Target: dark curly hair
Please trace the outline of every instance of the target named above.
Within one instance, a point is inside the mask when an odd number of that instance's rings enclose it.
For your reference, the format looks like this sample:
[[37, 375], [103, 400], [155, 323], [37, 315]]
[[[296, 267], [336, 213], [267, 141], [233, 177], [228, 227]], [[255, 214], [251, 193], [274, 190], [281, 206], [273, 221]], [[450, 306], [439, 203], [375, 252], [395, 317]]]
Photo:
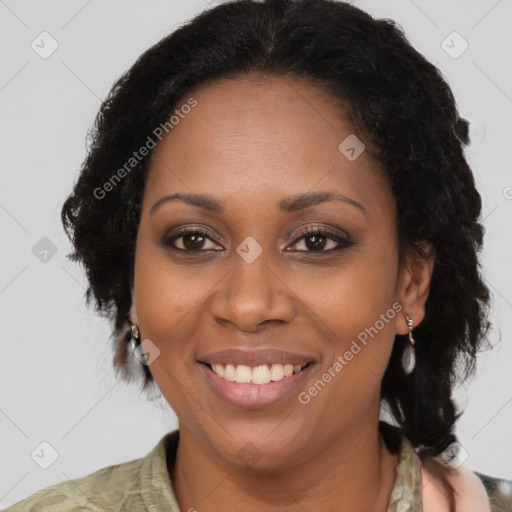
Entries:
[[[478, 222], [482, 203], [462, 147], [468, 142], [468, 124], [459, 117], [453, 94], [440, 72], [409, 44], [401, 28], [390, 20], [377, 20], [352, 5], [332, 0], [241, 0], [225, 3], [202, 13], [147, 50], [116, 83], [102, 105], [90, 136], [90, 148], [72, 192], [62, 208], [62, 221], [75, 249], [68, 257], [85, 265], [88, 280], [87, 303], [94, 297], [97, 311], [114, 321], [114, 366], [128, 380], [135, 374], [129, 368], [129, 315], [136, 237], [150, 152], [110, 188], [107, 199], [98, 199], [95, 191], [110, 179], [148, 139], [154, 131], [196, 87], [221, 78], [236, 78], [249, 73], [305, 79], [344, 105], [343, 110], [365, 140], [369, 153], [382, 165], [394, 192], [398, 214], [397, 226], [401, 258], [407, 247], [435, 260], [424, 321], [415, 329], [417, 364], [412, 375], [405, 375], [399, 363], [407, 338], [398, 334], [382, 384], [382, 397], [403, 432], [424, 460], [439, 454], [456, 439], [452, 431], [458, 415], [451, 397], [454, 383], [469, 376], [474, 370], [476, 354], [487, 338], [490, 293], [483, 280], [477, 255], [483, 243], [483, 226]], [[145, 389], [153, 380], [148, 367], [142, 364]], [[425, 244], [430, 244], [434, 254], [426, 253]]]

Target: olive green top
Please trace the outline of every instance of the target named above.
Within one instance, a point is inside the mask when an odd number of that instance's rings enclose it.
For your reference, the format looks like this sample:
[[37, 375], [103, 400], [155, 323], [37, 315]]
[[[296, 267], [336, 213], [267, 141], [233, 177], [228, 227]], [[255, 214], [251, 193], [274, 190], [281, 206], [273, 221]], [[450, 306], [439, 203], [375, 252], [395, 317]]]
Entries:
[[[173, 465], [179, 438], [179, 429], [164, 435], [149, 454], [139, 459], [103, 468], [84, 477], [59, 483], [41, 490], [6, 509], [4, 512], [76, 512], [80, 511], [103, 512], [180, 512], [173, 489], [166, 463], [167, 456]], [[400, 459], [397, 468], [396, 478], [387, 512], [422, 512], [421, 495], [421, 462], [409, 442], [401, 437]]]

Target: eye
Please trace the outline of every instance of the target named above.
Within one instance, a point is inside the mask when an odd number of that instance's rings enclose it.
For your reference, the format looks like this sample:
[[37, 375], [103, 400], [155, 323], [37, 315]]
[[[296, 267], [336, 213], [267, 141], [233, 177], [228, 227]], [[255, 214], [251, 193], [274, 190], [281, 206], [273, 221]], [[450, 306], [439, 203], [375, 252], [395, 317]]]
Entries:
[[321, 253], [328, 253], [348, 247], [348, 246], [353, 245], [348, 236], [343, 236], [315, 227], [309, 227], [303, 235], [294, 242], [294, 245], [300, 245], [299, 241], [303, 239], [303, 245], [307, 249], [298, 249], [298, 252]]
[[[215, 243], [212, 236], [206, 231], [197, 229], [187, 229], [166, 237], [162, 240], [162, 245], [173, 250], [188, 253], [205, 253], [211, 251], [221, 251], [224, 249]], [[310, 227], [295, 241], [293, 245], [300, 245], [300, 241], [303, 240], [305, 249], [294, 249], [298, 252], [319, 253], [328, 253], [348, 247], [352, 244], [348, 236], [343, 236], [315, 227]], [[209, 240], [213, 246], [205, 247]]]
[[[214, 242], [207, 232], [196, 229], [187, 229], [174, 234], [163, 239], [162, 244], [163, 246], [171, 248], [172, 250], [193, 253], [198, 253], [207, 252], [211, 250], [223, 250], [222, 248], [216, 249], [214, 247], [221, 247], [215, 245], [212, 247], [203, 247], [207, 240]], [[181, 244], [181, 247], [176, 246]]]

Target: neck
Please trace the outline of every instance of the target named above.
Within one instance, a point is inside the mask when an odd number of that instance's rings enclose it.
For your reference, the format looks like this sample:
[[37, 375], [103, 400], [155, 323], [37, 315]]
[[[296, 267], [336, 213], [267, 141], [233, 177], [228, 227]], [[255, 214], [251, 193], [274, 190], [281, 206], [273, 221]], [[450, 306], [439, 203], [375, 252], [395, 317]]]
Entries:
[[180, 426], [180, 439], [171, 478], [174, 490], [181, 510], [198, 510], [205, 512], [224, 510], [243, 510], [249, 512], [271, 509], [286, 512], [310, 510], [335, 510], [357, 512], [369, 511], [386, 512], [396, 476], [395, 469], [398, 462], [398, 454], [390, 454], [379, 432], [378, 420], [372, 424], [359, 425], [335, 438], [323, 451], [317, 453], [302, 464], [279, 470], [261, 470], [230, 465], [203, 446], [189, 430]]

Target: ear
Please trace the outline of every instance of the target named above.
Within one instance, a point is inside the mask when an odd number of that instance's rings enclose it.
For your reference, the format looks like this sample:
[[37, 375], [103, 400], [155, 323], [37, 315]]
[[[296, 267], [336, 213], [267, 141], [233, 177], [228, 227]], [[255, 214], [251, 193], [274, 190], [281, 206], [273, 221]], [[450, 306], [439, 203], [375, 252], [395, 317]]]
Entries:
[[133, 289], [132, 290], [131, 294], [132, 298], [132, 304], [129, 313], [129, 317], [131, 322], [137, 324], [138, 324], [138, 317], [136, 304], [134, 296]]
[[408, 334], [409, 330], [406, 321], [405, 314], [412, 318], [415, 327], [419, 325], [425, 316], [425, 304], [428, 297], [434, 265], [433, 249], [430, 244], [426, 243], [421, 246], [426, 255], [421, 255], [413, 248], [407, 249], [399, 274], [397, 289], [397, 299], [403, 307], [402, 311], [404, 314], [399, 316], [396, 325], [396, 333], [401, 335]]

